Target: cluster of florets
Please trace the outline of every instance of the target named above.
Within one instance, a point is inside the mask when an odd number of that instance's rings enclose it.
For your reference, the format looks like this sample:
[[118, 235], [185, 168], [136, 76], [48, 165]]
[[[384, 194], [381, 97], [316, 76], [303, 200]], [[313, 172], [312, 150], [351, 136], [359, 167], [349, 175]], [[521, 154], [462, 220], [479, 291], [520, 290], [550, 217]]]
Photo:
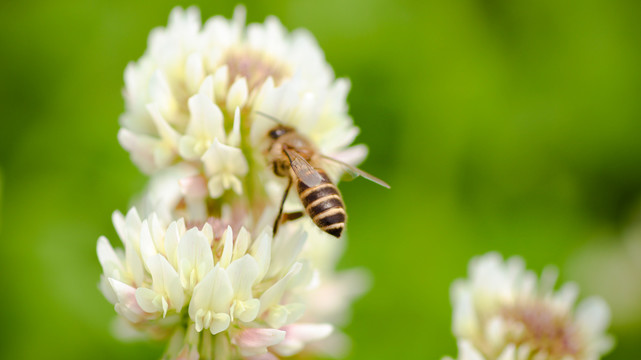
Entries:
[[532, 271], [526, 271], [522, 258], [514, 257], [504, 261], [496, 252], [472, 259], [469, 268], [469, 278], [456, 281], [452, 287], [451, 295], [453, 307], [453, 331], [458, 340], [459, 348], [459, 360], [520, 360], [533, 359], [566, 360], [598, 360], [613, 347], [613, 339], [605, 333], [610, 321], [609, 307], [602, 299], [595, 297], [585, 299], [574, 309], [579, 287], [569, 282], [555, 292], [554, 287], [558, 275], [555, 268], [549, 267], [545, 269], [539, 281]]
[[[344, 321], [350, 301], [366, 289], [366, 277], [355, 271], [336, 273], [334, 267], [345, 241], [323, 233], [304, 218], [281, 227], [274, 237], [272, 226], [287, 179], [275, 177], [265, 156], [267, 133], [276, 123], [258, 113], [268, 114], [310, 139], [320, 151], [355, 165], [367, 155], [364, 146], [349, 147], [358, 132], [347, 112], [346, 98], [350, 82], [336, 78], [313, 37], [302, 29], [289, 34], [275, 17], [269, 17], [264, 24], [245, 24], [243, 7], [237, 8], [232, 20], [214, 16], [202, 25], [197, 8], [172, 10], [168, 27], [152, 30], [146, 54], [125, 69], [125, 104], [118, 138], [136, 165], [151, 178], [146, 190], [126, 216], [116, 211], [112, 220], [125, 250], [114, 249], [104, 236], [98, 240], [98, 256], [104, 272], [99, 286], [118, 314], [120, 334], [135, 334], [168, 341], [165, 358], [272, 359], [312, 350], [319, 340], [331, 342], [333, 336], [342, 339], [334, 327]], [[287, 208], [301, 207], [300, 203], [290, 198]], [[336, 341], [326, 352], [336, 352]]]

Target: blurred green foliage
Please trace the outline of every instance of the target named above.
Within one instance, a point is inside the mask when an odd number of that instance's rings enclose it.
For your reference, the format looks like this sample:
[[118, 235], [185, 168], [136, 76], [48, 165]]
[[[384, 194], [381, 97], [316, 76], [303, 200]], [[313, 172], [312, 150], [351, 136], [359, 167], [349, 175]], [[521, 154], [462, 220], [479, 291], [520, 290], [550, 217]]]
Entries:
[[[550, 1], [467, 0], [459, 1], [290, 1], [278, 2], [247, 2], [249, 22], [262, 21], [266, 15], [276, 14], [288, 28], [306, 27], [315, 35], [338, 75], [351, 78], [350, 111], [362, 131], [359, 141], [370, 145], [370, 157], [363, 167], [393, 184], [389, 192], [361, 180], [341, 185], [350, 212], [349, 245], [341, 266], [369, 268], [375, 280], [373, 290], [356, 304], [348, 333], [354, 338], [352, 359], [436, 359], [456, 352], [450, 329], [449, 284], [465, 274], [469, 257], [492, 250], [525, 256], [529, 267], [538, 270], [550, 263], [563, 266], [570, 255], [593, 237], [620, 232], [641, 192], [641, 1]], [[95, 359], [157, 359], [162, 347], [152, 343], [122, 343], [112, 337], [109, 327], [115, 312], [96, 288], [100, 271], [94, 247], [100, 233], [117, 240], [110, 219], [114, 209], [126, 210], [130, 197], [142, 189], [145, 180], [116, 142], [125, 64], [142, 56], [150, 29], [166, 24], [173, 1], [136, 2], [114, 1], [7, 1], [0, 3], [0, 103], [3, 113], [0, 128], [0, 166], [4, 174], [0, 262], [0, 325], [0, 358]], [[631, 359], [641, 352], [640, 325], [614, 330], [620, 345], [607, 359]], [[204, 19], [217, 14], [231, 16], [235, 2], [203, 1], [199, 4]]]

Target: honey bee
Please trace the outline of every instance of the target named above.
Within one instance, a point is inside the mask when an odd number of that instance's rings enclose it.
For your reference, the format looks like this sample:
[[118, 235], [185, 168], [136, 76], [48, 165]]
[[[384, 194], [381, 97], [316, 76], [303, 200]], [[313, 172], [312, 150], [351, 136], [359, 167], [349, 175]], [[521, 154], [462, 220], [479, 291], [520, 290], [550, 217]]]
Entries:
[[302, 216], [302, 212], [283, 214], [284, 204], [291, 187], [295, 181], [298, 194], [305, 211], [317, 227], [331, 235], [339, 238], [344, 230], [346, 219], [345, 207], [340, 193], [327, 174], [320, 166], [321, 160], [328, 160], [341, 166], [354, 177], [361, 176], [382, 186], [390, 188], [388, 184], [372, 175], [346, 163], [319, 153], [314, 145], [306, 137], [299, 133], [292, 127], [282, 124], [278, 119], [266, 114], [258, 112], [257, 113], [279, 123], [268, 132], [270, 144], [267, 150], [267, 156], [273, 167], [274, 173], [278, 176], [288, 178], [288, 184], [283, 195], [278, 214], [275, 220], [273, 230], [275, 235], [281, 222], [295, 219]]

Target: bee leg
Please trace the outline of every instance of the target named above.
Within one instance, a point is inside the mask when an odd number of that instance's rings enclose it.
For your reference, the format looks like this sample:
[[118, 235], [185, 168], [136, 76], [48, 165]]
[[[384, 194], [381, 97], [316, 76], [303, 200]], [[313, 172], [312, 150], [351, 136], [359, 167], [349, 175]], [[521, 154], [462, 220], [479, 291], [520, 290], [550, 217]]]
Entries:
[[293, 182], [292, 177], [289, 177], [289, 179], [288, 184], [284, 193], [282, 199], [278, 214], [275, 220], [273, 228], [273, 235], [275, 235], [281, 222], [281, 218], [283, 214], [284, 203], [285, 203], [288, 194]]
[[281, 222], [284, 223], [288, 221], [295, 220], [303, 216], [305, 212], [301, 211], [296, 211], [298, 212], [284, 213], [282, 216]]

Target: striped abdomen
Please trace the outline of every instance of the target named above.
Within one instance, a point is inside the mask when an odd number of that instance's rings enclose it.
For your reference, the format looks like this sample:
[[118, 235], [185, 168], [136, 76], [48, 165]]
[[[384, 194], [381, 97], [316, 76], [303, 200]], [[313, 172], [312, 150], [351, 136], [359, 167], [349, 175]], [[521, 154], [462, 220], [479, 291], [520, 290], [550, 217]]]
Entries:
[[335, 185], [331, 181], [323, 170], [317, 168], [318, 173], [322, 176], [323, 180], [319, 185], [310, 188], [297, 178], [297, 189], [302, 203], [307, 213], [318, 227], [324, 231], [336, 237], [340, 237], [345, 226], [346, 214], [343, 202], [339, 192]]

